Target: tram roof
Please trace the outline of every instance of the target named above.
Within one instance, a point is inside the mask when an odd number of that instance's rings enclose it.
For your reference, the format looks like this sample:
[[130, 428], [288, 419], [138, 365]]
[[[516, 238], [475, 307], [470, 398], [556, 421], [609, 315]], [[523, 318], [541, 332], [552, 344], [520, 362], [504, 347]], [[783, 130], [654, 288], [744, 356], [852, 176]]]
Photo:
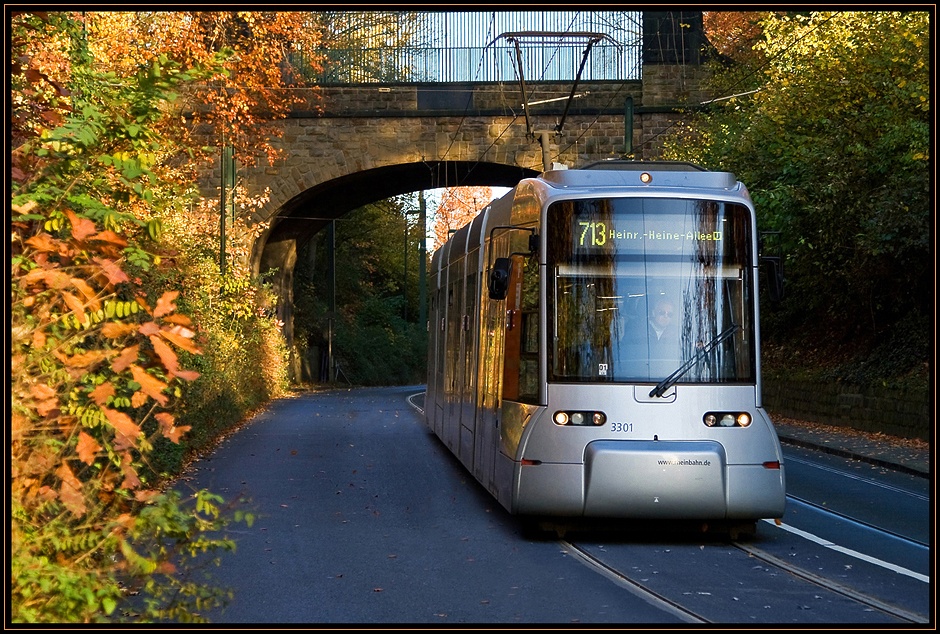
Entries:
[[663, 161], [635, 161], [609, 160], [597, 162], [575, 170], [552, 170], [542, 173], [539, 178], [555, 188], [610, 187], [648, 187], [663, 188], [676, 187], [706, 189], [719, 189], [727, 191], [738, 189], [741, 185], [731, 172], [712, 172], [692, 163]]

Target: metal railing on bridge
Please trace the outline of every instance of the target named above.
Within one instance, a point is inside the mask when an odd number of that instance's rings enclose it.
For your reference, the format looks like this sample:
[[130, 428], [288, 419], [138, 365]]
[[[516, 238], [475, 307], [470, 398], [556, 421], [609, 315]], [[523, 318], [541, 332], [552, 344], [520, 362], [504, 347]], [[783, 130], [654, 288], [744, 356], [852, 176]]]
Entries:
[[319, 85], [432, 82], [518, 82], [519, 72], [515, 43], [499, 36], [508, 33], [541, 32], [553, 35], [526, 41], [521, 48], [522, 75], [529, 81], [573, 81], [578, 74], [585, 48], [584, 40], [560, 35], [590, 32], [604, 34], [604, 41], [594, 44], [581, 72], [581, 81], [636, 80], [641, 79], [642, 12], [562, 11], [528, 12], [522, 11], [481, 12], [338, 12], [323, 14], [324, 46], [315, 51], [291, 50], [290, 62], [307, 83]]

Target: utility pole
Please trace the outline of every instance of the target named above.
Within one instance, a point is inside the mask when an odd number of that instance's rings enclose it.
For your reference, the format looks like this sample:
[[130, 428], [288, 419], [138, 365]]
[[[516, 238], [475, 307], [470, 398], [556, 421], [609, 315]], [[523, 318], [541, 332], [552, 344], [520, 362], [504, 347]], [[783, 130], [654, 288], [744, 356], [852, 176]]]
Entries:
[[403, 284], [403, 320], [407, 323], [407, 306], [408, 298], [407, 294], [408, 280], [408, 267], [407, 263], [408, 259], [409, 228], [408, 223], [408, 210], [403, 208], [404, 228], [404, 261]]
[[426, 248], [427, 233], [426, 226], [426, 204], [423, 189], [419, 194], [419, 232], [420, 237], [419, 244], [419, 324], [425, 324], [427, 320], [426, 296], [427, 292], [426, 285], [426, 261], [427, 257]]
[[[220, 273], [224, 276], [226, 272], [226, 219], [229, 205], [232, 209], [232, 226], [234, 226], [235, 216], [234, 200], [235, 168], [235, 161], [233, 147], [225, 145], [225, 137], [223, 132], [220, 160], [221, 183], [220, 194]], [[229, 201], [228, 193], [230, 189], [233, 193]]]
[[223, 132], [222, 139], [222, 145], [220, 157], [220, 173], [221, 177], [220, 190], [220, 259], [219, 264], [221, 276], [225, 276], [226, 260], [226, 168], [224, 134]]
[[327, 382], [331, 384], [334, 379], [334, 363], [332, 345], [336, 311], [335, 257], [335, 221], [330, 221], [327, 233], [328, 269], [328, 277], [330, 281], [330, 298], [329, 296], [330, 308], [328, 317], [327, 350], [328, 355], [327, 376]]

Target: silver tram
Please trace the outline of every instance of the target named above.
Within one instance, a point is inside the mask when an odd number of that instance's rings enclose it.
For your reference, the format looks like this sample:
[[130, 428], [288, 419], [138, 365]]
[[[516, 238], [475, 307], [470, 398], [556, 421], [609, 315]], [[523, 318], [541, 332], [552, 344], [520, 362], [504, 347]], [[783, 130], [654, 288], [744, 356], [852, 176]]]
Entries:
[[692, 164], [608, 161], [573, 170], [554, 170], [520, 182], [512, 191], [489, 206], [432, 255], [428, 385], [425, 407], [427, 425], [511, 514], [564, 517], [751, 520], [782, 517], [785, 503], [785, 472], [779, 440], [761, 402], [758, 305], [758, 244], [754, 209], [746, 188], [730, 173], [706, 171]]

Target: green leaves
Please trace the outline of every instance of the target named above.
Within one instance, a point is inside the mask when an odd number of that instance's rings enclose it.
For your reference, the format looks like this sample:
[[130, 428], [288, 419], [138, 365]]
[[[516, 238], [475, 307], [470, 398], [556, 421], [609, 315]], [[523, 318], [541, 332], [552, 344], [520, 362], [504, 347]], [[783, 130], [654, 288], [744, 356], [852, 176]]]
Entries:
[[[926, 90], [931, 81], [929, 48], [930, 16], [926, 11], [837, 11], [768, 15], [761, 23], [763, 35], [757, 46], [766, 61], [760, 91], [732, 105], [722, 101], [698, 118], [686, 138], [693, 143], [673, 142], [668, 150], [674, 158], [694, 157], [710, 168], [732, 171], [747, 185], [756, 202], [759, 228], [783, 230], [789, 299], [769, 314], [765, 331], [771, 339], [804, 338], [809, 327], [825, 330], [836, 346], [841, 337], [851, 338], [855, 350], [863, 339], [877, 340], [908, 313], [930, 314], [931, 289], [927, 263], [933, 258], [924, 237], [930, 234], [932, 200], [929, 192], [930, 102]], [[732, 68], [727, 79], [715, 83], [725, 86], [739, 75]]]

